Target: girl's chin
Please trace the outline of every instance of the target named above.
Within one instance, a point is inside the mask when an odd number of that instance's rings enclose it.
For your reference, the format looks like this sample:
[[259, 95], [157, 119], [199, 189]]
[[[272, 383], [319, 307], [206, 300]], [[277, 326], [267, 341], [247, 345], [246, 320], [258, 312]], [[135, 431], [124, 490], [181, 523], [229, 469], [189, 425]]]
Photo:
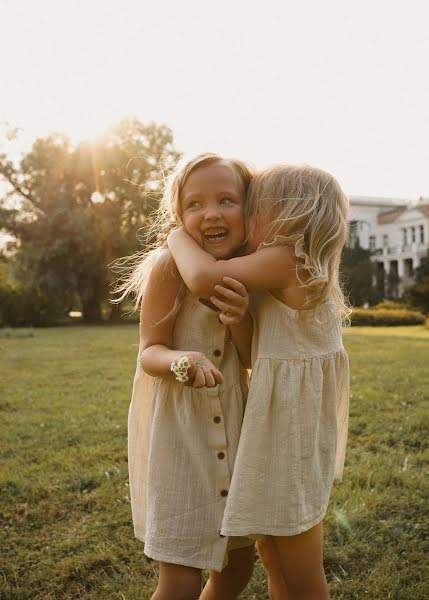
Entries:
[[239, 251], [241, 247], [238, 248], [215, 249], [213, 249], [205, 248], [206, 252], [218, 260], [226, 260], [239, 255]]

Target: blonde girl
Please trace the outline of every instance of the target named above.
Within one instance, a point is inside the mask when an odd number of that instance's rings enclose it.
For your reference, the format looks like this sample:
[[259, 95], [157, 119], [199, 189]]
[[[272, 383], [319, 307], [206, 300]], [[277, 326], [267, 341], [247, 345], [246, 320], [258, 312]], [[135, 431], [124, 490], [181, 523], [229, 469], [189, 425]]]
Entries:
[[[217, 288], [225, 276], [232, 277], [256, 292], [253, 311], [252, 375], [240, 442], [221, 530], [223, 535], [244, 535], [266, 540], [259, 544], [260, 555], [268, 571], [271, 598], [293, 600], [304, 599], [327, 600], [329, 596], [323, 565], [323, 522], [333, 481], [342, 477], [348, 420], [348, 359], [342, 343], [341, 323], [349, 314], [339, 283], [340, 255], [346, 239], [348, 201], [337, 182], [330, 174], [309, 166], [279, 165], [260, 172], [251, 184], [248, 205], [250, 223], [249, 250], [255, 252], [246, 256], [216, 261], [195, 244], [183, 230], [171, 232], [168, 244], [182, 278], [194, 294], [216, 300]], [[251, 327], [244, 327], [241, 337], [250, 341]]]
[[214, 259], [227, 259], [241, 250], [245, 239], [244, 216], [246, 194], [253, 172], [244, 163], [211, 154], [200, 155], [175, 171], [164, 194], [155, 231], [161, 231], [159, 241], [149, 254], [137, 257], [137, 263], [120, 287], [122, 295], [132, 292], [141, 306], [140, 345], [129, 416], [129, 467], [132, 514], [136, 538], [145, 542], [145, 554], [159, 561], [159, 581], [152, 600], [193, 600], [200, 597], [202, 568], [211, 572], [201, 596], [204, 600], [235, 599], [252, 574], [254, 542], [244, 537], [222, 536], [220, 532], [247, 396], [246, 375], [232, 338], [234, 330], [245, 314], [248, 302], [247, 290], [238, 282], [230, 279], [224, 290], [228, 295], [223, 312], [217, 313], [185, 288], [161, 234], [181, 224], [195, 242]]

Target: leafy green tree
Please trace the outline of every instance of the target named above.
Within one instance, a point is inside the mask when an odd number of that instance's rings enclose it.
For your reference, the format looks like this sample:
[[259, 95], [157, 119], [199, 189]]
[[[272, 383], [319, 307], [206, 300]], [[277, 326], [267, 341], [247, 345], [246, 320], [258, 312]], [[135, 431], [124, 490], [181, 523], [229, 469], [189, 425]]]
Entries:
[[416, 284], [407, 288], [405, 291], [405, 297], [408, 303], [429, 315], [429, 250], [427, 256], [422, 259], [420, 265], [416, 271]]
[[345, 246], [342, 256], [341, 269], [344, 290], [350, 301], [353, 306], [361, 306], [366, 303], [374, 304], [382, 298], [383, 294], [376, 282], [376, 266], [371, 260], [371, 251], [358, 246], [354, 247]]
[[[85, 320], [93, 322], [101, 319], [101, 305], [108, 297], [108, 289], [113, 277], [107, 265], [115, 259], [131, 253], [138, 247], [137, 231], [147, 228], [150, 215], [158, 204], [161, 192], [160, 167], [167, 173], [175, 164], [179, 155], [173, 145], [172, 133], [169, 128], [152, 123], [145, 125], [135, 118], [123, 120], [95, 142], [82, 142], [74, 148], [65, 136], [55, 134], [35, 141], [30, 150], [16, 166], [5, 154], [0, 155], [0, 175], [10, 186], [0, 199], [0, 227], [16, 239], [9, 246], [9, 252], [13, 252], [16, 277], [30, 288], [62, 305], [65, 311], [78, 303], [82, 309]], [[119, 311], [115, 305], [111, 316], [118, 317]]]

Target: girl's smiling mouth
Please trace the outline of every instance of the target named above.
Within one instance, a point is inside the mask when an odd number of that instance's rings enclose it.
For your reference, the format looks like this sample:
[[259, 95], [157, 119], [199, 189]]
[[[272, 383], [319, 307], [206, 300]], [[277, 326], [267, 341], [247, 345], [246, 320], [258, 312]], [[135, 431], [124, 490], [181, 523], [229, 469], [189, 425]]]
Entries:
[[216, 241], [225, 239], [229, 233], [227, 229], [222, 227], [213, 227], [206, 229], [203, 233], [204, 239], [208, 241]]

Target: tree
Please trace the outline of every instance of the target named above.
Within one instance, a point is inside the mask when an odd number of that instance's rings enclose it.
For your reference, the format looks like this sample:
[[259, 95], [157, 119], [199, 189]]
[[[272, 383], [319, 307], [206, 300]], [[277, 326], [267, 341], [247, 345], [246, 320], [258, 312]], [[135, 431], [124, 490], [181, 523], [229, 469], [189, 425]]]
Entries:
[[[95, 142], [82, 142], [74, 148], [65, 136], [55, 134], [35, 141], [30, 150], [16, 166], [5, 154], [0, 155], [0, 176], [7, 181], [9, 188], [0, 200], [0, 227], [16, 239], [9, 246], [9, 251], [13, 251], [17, 277], [28, 286], [63, 305], [65, 311], [79, 301], [85, 320], [93, 322], [101, 319], [101, 303], [108, 298], [108, 287], [113, 278], [107, 265], [115, 259], [133, 252], [138, 246], [136, 232], [147, 227], [150, 215], [158, 204], [161, 192], [160, 167], [168, 172], [175, 164], [178, 154], [173, 145], [172, 133], [169, 128], [151, 123], [146, 126], [135, 118], [123, 120]], [[114, 308], [111, 314], [118, 316], [118, 309]]]
[[420, 265], [416, 270], [416, 284], [407, 288], [405, 291], [405, 297], [408, 303], [429, 315], [429, 250], [427, 256], [422, 259]]
[[366, 303], [375, 304], [382, 298], [382, 294], [377, 285], [373, 286], [376, 278], [376, 269], [375, 265], [371, 260], [371, 251], [362, 248], [358, 245], [352, 248], [347, 246], [343, 250], [341, 266], [342, 278], [345, 292], [353, 306], [360, 306]]

